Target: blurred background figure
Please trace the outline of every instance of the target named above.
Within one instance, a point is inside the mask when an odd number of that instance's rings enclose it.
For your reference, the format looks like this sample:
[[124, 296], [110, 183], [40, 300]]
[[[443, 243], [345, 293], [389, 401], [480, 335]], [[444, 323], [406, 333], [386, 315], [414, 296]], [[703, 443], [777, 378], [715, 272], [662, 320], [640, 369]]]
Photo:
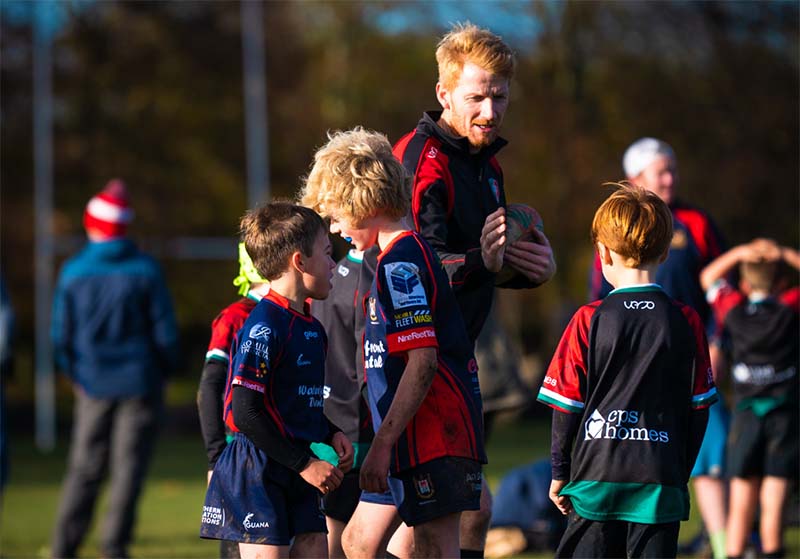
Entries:
[[170, 296], [159, 266], [152, 258], [142, 253], [126, 236], [133, 214], [125, 184], [116, 178], [88, 202], [82, 219], [89, 242], [79, 253], [64, 264], [55, 290], [51, 333], [58, 367], [74, 384], [75, 407], [70, 453], [52, 543], [52, 556], [58, 558], [74, 557], [89, 527], [102, 480], [110, 468], [110, 483], [107, 511], [101, 528], [100, 543], [101, 556], [112, 558], [127, 557], [136, 513], [136, 505], [153, 447], [162, 409], [164, 378], [175, 366], [178, 354], [176, 325]]
[[[790, 482], [797, 480], [799, 455], [798, 426], [800, 422], [798, 399], [798, 369], [800, 358], [800, 289], [796, 286], [786, 289], [779, 272], [779, 266], [785, 263], [796, 270], [800, 269], [800, 254], [794, 249], [780, 246], [772, 240], [760, 238], [731, 249], [713, 261], [702, 271], [701, 280], [718, 321], [730, 341], [732, 379], [735, 406], [728, 444], [728, 467], [730, 478], [730, 508], [727, 526], [727, 557], [733, 559], [744, 555], [756, 511], [760, 507], [759, 528], [761, 555], [766, 558], [785, 557], [784, 536], [784, 510], [789, 494]], [[726, 281], [725, 277], [737, 267], [742, 277], [738, 289]]]
[[[694, 308], [709, 330], [709, 349], [715, 381], [720, 374], [723, 362], [719, 336], [714, 335], [711, 327], [710, 310], [700, 283], [700, 274], [704, 266], [721, 254], [723, 247], [722, 238], [710, 216], [704, 211], [680, 201], [677, 196], [679, 180], [677, 161], [674, 151], [670, 145], [656, 138], [645, 137], [637, 140], [628, 147], [623, 158], [623, 167], [628, 180], [643, 187], [659, 196], [670, 208], [673, 218], [673, 236], [667, 259], [658, 269], [655, 280], [672, 297]], [[726, 497], [724, 463], [729, 417], [720, 393], [720, 400], [710, 407], [706, 434], [691, 476], [697, 502], [715, 559], [725, 559]], [[599, 257], [595, 253], [590, 282], [590, 300], [600, 299], [609, 293], [611, 287], [602, 275]]]
[[8, 467], [9, 463], [7, 439], [5, 389], [5, 383], [13, 371], [13, 353], [14, 313], [4, 280], [0, 275], [0, 503], [2, 503], [2, 492], [8, 477]]

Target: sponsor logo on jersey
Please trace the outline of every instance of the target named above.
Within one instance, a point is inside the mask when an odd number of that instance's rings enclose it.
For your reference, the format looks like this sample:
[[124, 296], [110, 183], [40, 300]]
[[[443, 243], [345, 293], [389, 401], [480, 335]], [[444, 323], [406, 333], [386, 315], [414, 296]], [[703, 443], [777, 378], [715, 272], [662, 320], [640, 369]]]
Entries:
[[411, 311], [395, 314], [394, 320], [396, 328], [403, 328], [409, 326], [424, 324], [429, 324], [433, 322], [431, 314], [428, 310], [419, 310], [415, 311]]
[[308, 398], [307, 403], [309, 408], [322, 408], [325, 396], [325, 389], [327, 388], [320, 385], [300, 385], [298, 388], [298, 396], [304, 397]]
[[371, 342], [369, 340], [365, 340], [364, 345], [365, 368], [370, 369], [378, 369], [382, 368], [384, 364], [383, 355], [386, 351], [383, 341]]
[[643, 301], [625, 301], [624, 304], [625, 308], [631, 310], [651, 310], [655, 308], [655, 302], [648, 300]]
[[331, 391], [331, 387], [328, 385], [324, 385], [323, 390], [323, 397], [324, 399], [328, 399], [330, 396]]
[[297, 358], [296, 363], [298, 367], [301, 367], [306, 366], [311, 364], [311, 361], [304, 359], [304, 354], [300, 353]]
[[435, 493], [435, 489], [430, 474], [425, 474], [420, 476], [413, 476], [413, 482], [417, 496], [422, 499], [431, 499]]
[[735, 381], [743, 384], [762, 385], [767, 385], [782, 382], [795, 376], [797, 372], [796, 368], [792, 366], [782, 371], [776, 371], [773, 365], [749, 365], [740, 362], [735, 364], [732, 370], [732, 374]]
[[374, 297], [370, 297], [368, 301], [368, 307], [369, 317], [372, 324], [377, 324], [378, 319], [377, 315], [376, 304], [376, 300]]
[[426, 157], [432, 159], [436, 158], [438, 154], [438, 149], [435, 147], [430, 147], [429, 151], [427, 152]]
[[268, 355], [269, 355], [268, 346], [264, 343], [258, 342], [254, 342], [250, 339], [246, 339], [242, 344], [240, 349], [240, 353], [244, 355], [251, 353], [266, 360], [270, 359]]
[[657, 443], [669, 443], [669, 435], [667, 431], [636, 427], [642, 417], [642, 412], [635, 410], [613, 410], [604, 417], [596, 408], [584, 423], [584, 441], [599, 440], [615, 440], [638, 441]]
[[319, 333], [315, 330], [306, 330], [308, 331], [304, 331], [304, 336], [306, 340], [314, 339], [318, 339], [319, 337]]
[[389, 292], [395, 309], [400, 309], [412, 306], [427, 306], [427, 298], [420, 278], [419, 269], [415, 264], [407, 262], [395, 262], [386, 264], [385, 269], [388, 282]]
[[404, 343], [417, 340], [421, 340], [433, 338], [435, 339], [436, 337], [435, 331], [432, 329], [425, 329], [423, 330], [417, 330], [409, 332], [406, 334], [398, 335], [396, 340], [400, 343]]
[[243, 525], [246, 530], [261, 528], [269, 528], [269, 524], [267, 521], [255, 522], [251, 520], [254, 515], [255, 514], [251, 512], [246, 515], [244, 520]]
[[343, 277], [345, 277], [349, 275], [350, 271], [350, 269], [343, 265], [339, 265], [337, 269], [337, 272]]
[[209, 506], [203, 506], [203, 510], [201, 523], [220, 526], [225, 524], [225, 510], [219, 507]]
[[252, 327], [249, 332], [248, 337], [255, 340], [261, 340], [268, 341], [271, 333], [271, 328], [264, 323], [258, 323]]

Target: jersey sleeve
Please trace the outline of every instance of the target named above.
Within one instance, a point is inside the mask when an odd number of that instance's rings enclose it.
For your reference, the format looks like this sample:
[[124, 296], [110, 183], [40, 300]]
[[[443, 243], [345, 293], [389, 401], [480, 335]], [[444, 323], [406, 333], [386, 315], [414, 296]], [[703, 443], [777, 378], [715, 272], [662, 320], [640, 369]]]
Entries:
[[692, 330], [696, 346], [691, 403], [693, 409], [707, 408], [718, 400], [718, 394], [714, 383], [707, 339], [704, 326], [697, 312], [687, 305], [682, 305], [682, 311]]
[[795, 287], [787, 290], [780, 294], [779, 299], [781, 303], [789, 308], [796, 313], [800, 313], [800, 287]]
[[386, 317], [386, 336], [389, 354], [401, 354], [413, 349], [430, 347], [439, 348], [432, 316], [433, 302], [437, 296], [436, 289], [424, 259], [409, 258], [382, 263], [380, 270], [379, 298]]
[[246, 322], [241, 332], [241, 336], [232, 365], [232, 386], [242, 386], [265, 394], [269, 379], [269, 375], [274, 369], [280, 357], [281, 345], [276, 330], [268, 321], [258, 320], [263, 317], [259, 317], [255, 320]]
[[219, 361], [227, 365], [229, 361], [229, 356], [230, 348], [235, 332], [227, 312], [223, 311], [213, 320], [211, 328], [211, 336], [205, 358], [207, 362], [213, 360]]
[[706, 299], [712, 310], [715, 321], [720, 330], [728, 313], [739, 304], [743, 302], [745, 298], [743, 294], [731, 286], [724, 278], [720, 278], [712, 284], [706, 293]]
[[537, 399], [541, 402], [557, 410], [568, 413], [579, 413], [583, 411], [585, 405], [584, 401], [586, 382], [589, 329], [591, 318], [597, 305], [587, 305], [580, 308], [575, 314], [568, 325], [559, 343], [549, 366]]
[[440, 152], [436, 159], [424, 158], [417, 168], [414, 177], [412, 204], [412, 213], [416, 230], [423, 236], [437, 253], [447, 274], [454, 292], [472, 285], [478, 285], [492, 278], [495, 275], [488, 271], [483, 262], [480, 247], [470, 249], [465, 252], [454, 252], [448, 249], [448, 222], [453, 209], [454, 187], [453, 180], [446, 168], [446, 163], [440, 161], [444, 156]]

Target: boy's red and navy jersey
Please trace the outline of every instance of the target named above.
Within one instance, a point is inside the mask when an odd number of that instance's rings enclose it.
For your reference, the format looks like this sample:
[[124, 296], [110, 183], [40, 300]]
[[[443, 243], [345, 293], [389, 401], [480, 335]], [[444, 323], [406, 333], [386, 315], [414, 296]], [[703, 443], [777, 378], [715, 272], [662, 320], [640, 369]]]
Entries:
[[376, 433], [394, 398], [406, 365], [406, 352], [418, 348], [437, 348], [438, 368], [427, 394], [418, 410], [394, 446], [390, 468], [392, 473], [397, 473], [441, 457], [463, 457], [486, 463], [486, 457], [483, 444], [482, 404], [477, 372], [477, 366], [458, 306], [440, 261], [426, 241], [418, 233], [406, 232], [395, 238], [378, 257], [378, 266], [367, 303], [364, 345], [364, 357], [369, 403]]
[[247, 297], [242, 297], [221, 311], [212, 323], [212, 334], [206, 354], [206, 361], [214, 360], [228, 365], [232, 342], [236, 333], [241, 327], [260, 299], [254, 295], [248, 293]]
[[729, 336], [732, 356], [731, 376], [733, 380], [734, 395], [739, 405], [745, 404], [755, 398], [769, 398], [780, 402], [787, 401], [797, 402], [800, 385], [798, 381], [798, 369], [800, 358], [800, 288], [792, 288], [775, 297], [749, 298], [722, 279], [715, 283], [708, 292], [708, 299], [718, 323], [725, 334]]
[[226, 425], [234, 432], [238, 432], [232, 412], [232, 391], [234, 386], [240, 386], [263, 393], [267, 413], [286, 439], [310, 443], [328, 440], [329, 426], [323, 414], [324, 367], [327, 339], [321, 324], [307, 312], [302, 314], [291, 309], [287, 299], [271, 290], [255, 307], [235, 337], [226, 387], [224, 416]]
[[[722, 237], [711, 218], [705, 212], [681, 202], [677, 202], [670, 207], [673, 218], [673, 236], [667, 260], [657, 269], [655, 281], [672, 297], [696, 310], [705, 324], [711, 316], [699, 279], [700, 273], [707, 264], [722, 253], [723, 247]], [[595, 253], [590, 282], [590, 301], [604, 298], [613, 288], [603, 277], [599, 257]]]
[[570, 481], [562, 494], [569, 494], [578, 514], [591, 520], [622, 520], [645, 523], [659, 523], [688, 518], [688, 497], [686, 486], [690, 469], [688, 425], [692, 410], [707, 407], [717, 400], [717, 395], [712, 376], [704, 327], [697, 313], [688, 306], [672, 299], [656, 284], [615, 289], [605, 299], [580, 307], [568, 325], [553, 357], [538, 396], [540, 401], [563, 412], [582, 414], [581, 425], [573, 451]]

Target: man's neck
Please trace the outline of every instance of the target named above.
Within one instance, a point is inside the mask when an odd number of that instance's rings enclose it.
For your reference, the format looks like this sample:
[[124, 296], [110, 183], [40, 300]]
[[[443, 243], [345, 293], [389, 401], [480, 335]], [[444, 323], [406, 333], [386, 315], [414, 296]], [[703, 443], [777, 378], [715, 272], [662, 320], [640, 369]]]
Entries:
[[[455, 138], [461, 139], [466, 137], [461, 135], [450, 125], [448, 120], [450, 112], [444, 109], [436, 123], [441, 129], [449, 135]], [[469, 144], [469, 153], [474, 155], [478, 153], [481, 148]]]

